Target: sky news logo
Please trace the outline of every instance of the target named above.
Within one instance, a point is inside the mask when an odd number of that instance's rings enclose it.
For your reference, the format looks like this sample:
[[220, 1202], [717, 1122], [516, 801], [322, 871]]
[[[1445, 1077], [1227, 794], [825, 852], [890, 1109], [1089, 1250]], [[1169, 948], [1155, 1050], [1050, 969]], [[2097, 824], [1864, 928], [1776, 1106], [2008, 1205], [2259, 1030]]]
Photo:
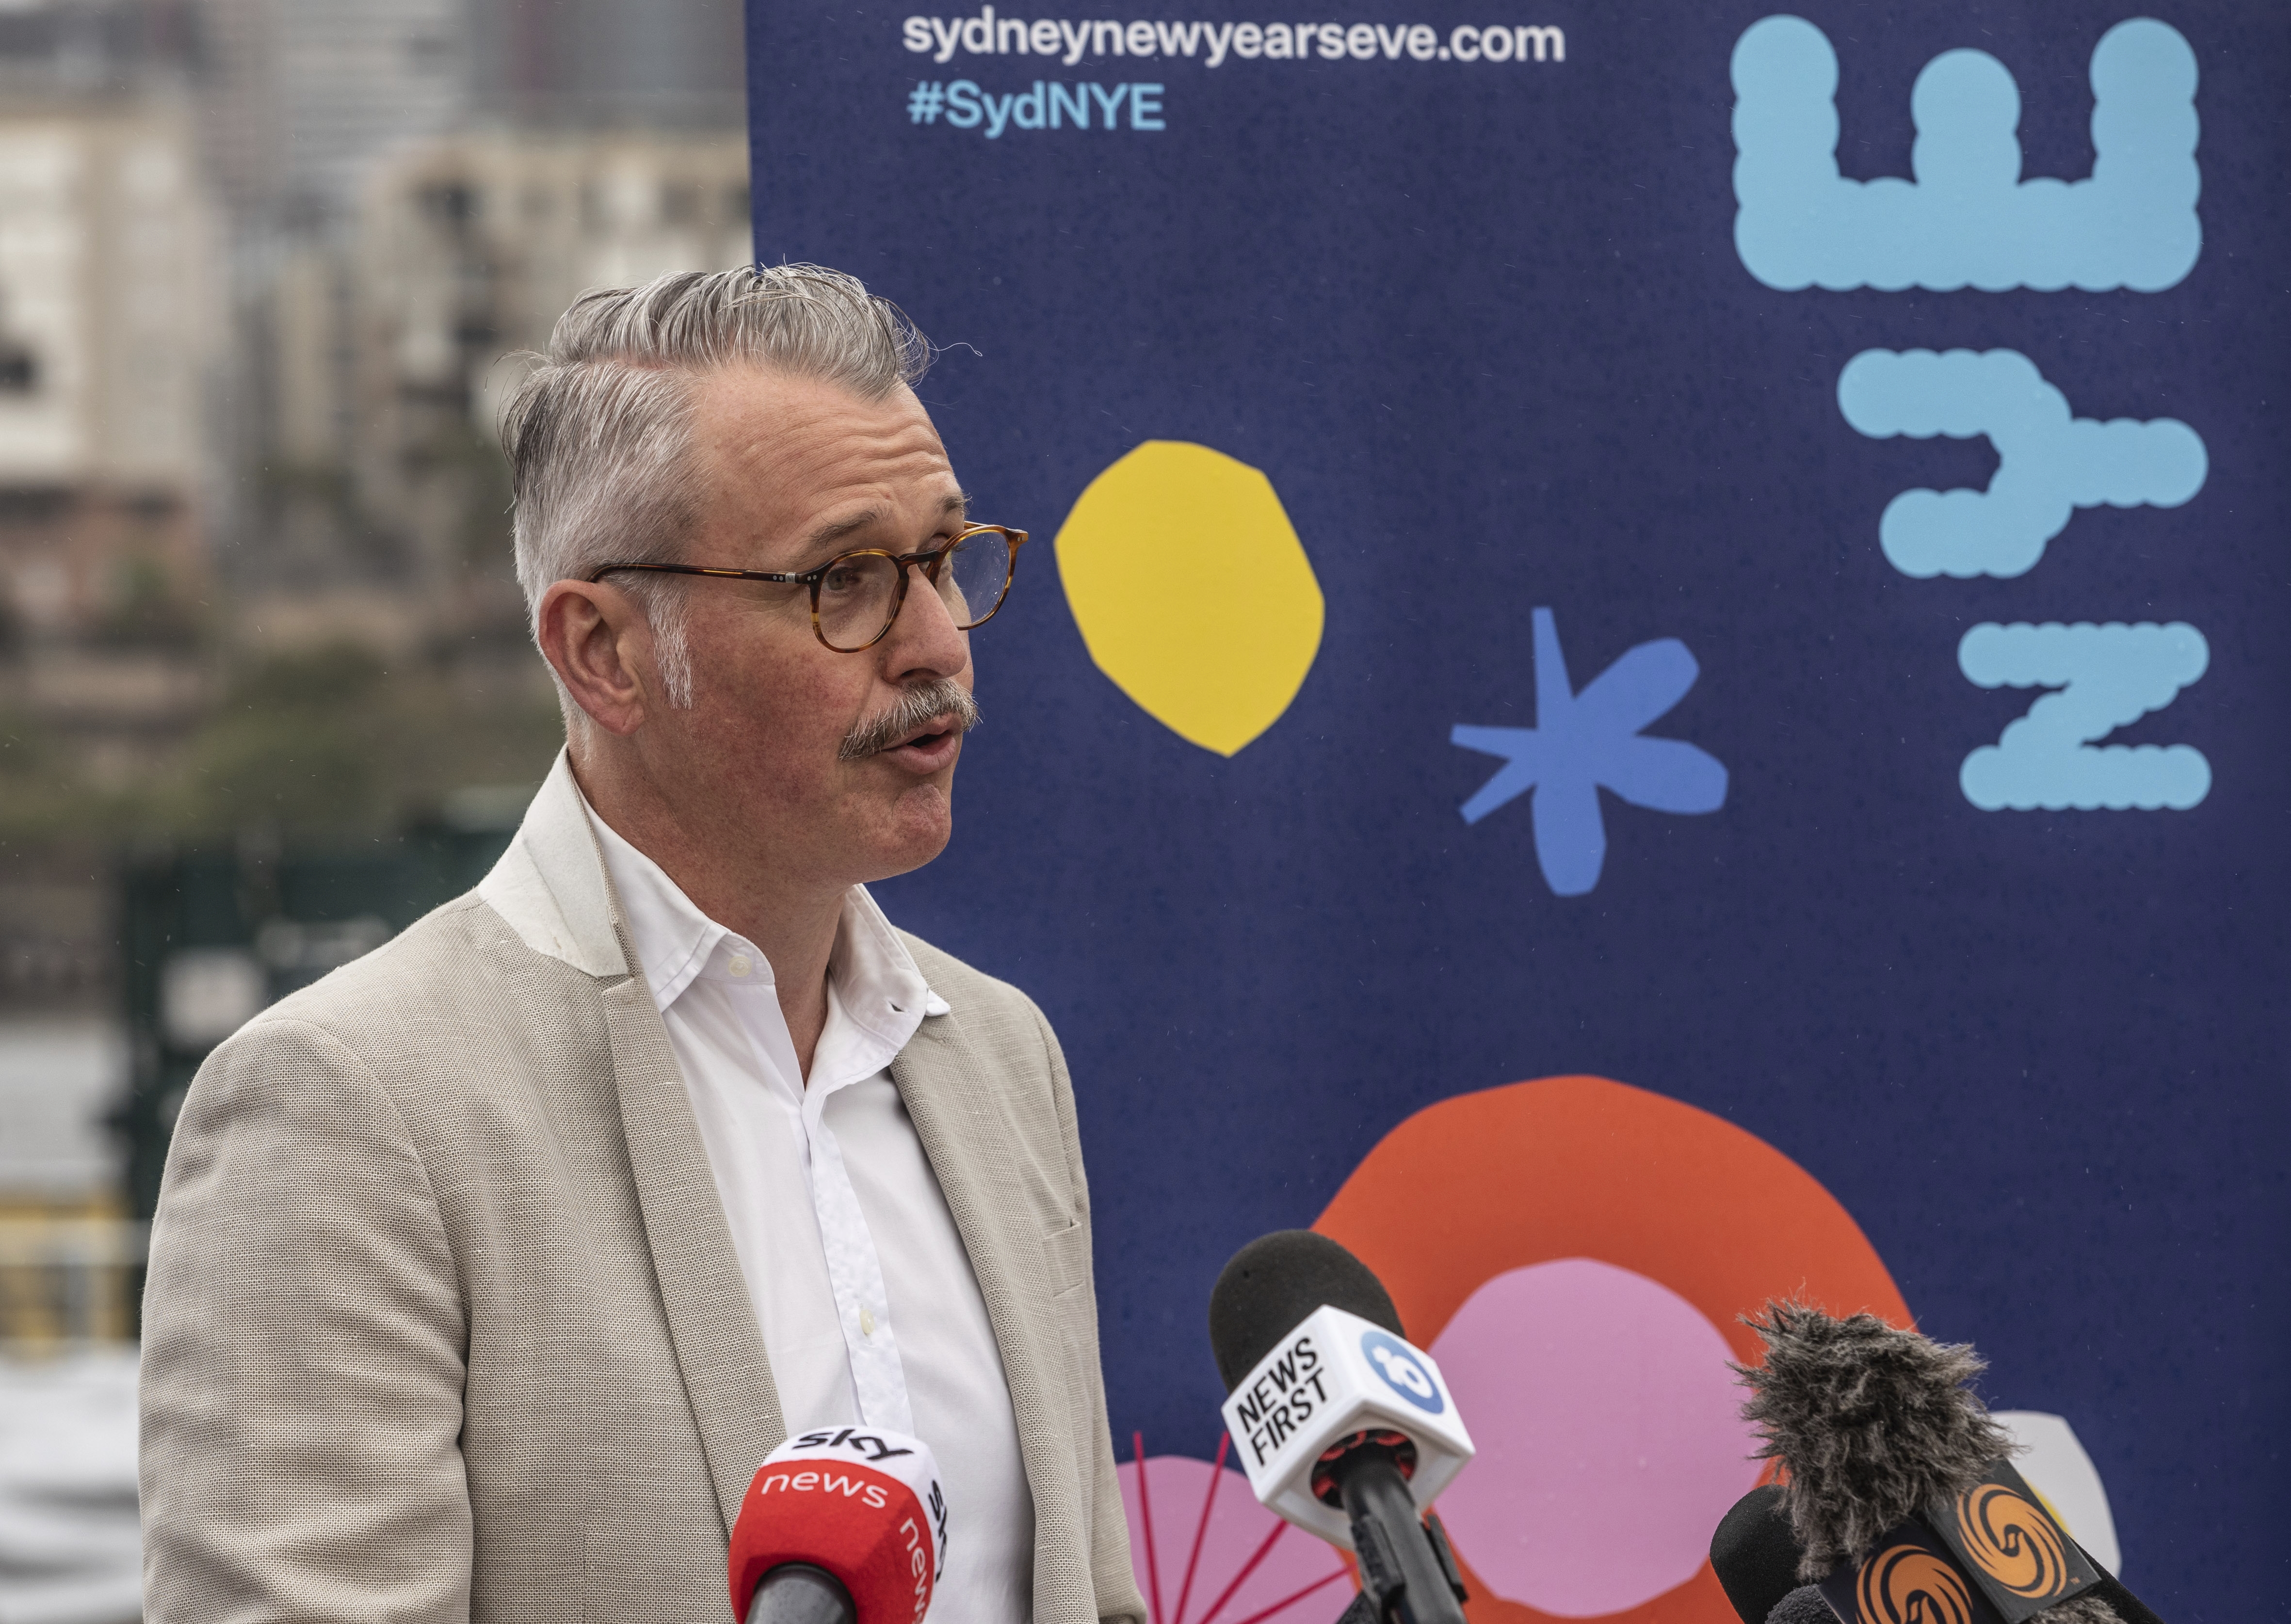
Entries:
[[910, 16], [901, 25], [904, 48], [944, 66], [957, 54], [1049, 56], [1070, 68], [1088, 57], [1188, 58], [1216, 69], [1228, 60], [1562, 63], [1566, 60], [1565, 33], [1556, 26], [1499, 23], [1453, 26], [1443, 34], [1428, 24], [1155, 21], [1028, 20], [998, 16], [991, 4], [974, 15], [953, 18]]

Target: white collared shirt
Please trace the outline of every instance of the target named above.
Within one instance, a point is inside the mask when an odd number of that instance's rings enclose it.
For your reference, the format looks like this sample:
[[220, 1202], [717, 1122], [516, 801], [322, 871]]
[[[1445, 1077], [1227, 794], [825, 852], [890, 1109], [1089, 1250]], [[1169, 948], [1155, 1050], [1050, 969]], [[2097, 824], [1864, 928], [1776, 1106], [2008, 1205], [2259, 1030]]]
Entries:
[[683, 1073], [790, 1432], [861, 1421], [914, 1433], [932, 1446], [949, 1499], [948, 1556], [931, 1617], [963, 1624], [1030, 1619], [1034, 1516], [1000, 1355], [972, 1266], [944, 1196], [888, 1068], [926, 1017], [948, 1012], [864, 887], [848, 892], [830, 962], [827, 1015], [807, 1085], [778, 1000], [773, 969], [753, 945], [703, 914], [659, 866], [606, 824], [588, 809], [639, 958]]

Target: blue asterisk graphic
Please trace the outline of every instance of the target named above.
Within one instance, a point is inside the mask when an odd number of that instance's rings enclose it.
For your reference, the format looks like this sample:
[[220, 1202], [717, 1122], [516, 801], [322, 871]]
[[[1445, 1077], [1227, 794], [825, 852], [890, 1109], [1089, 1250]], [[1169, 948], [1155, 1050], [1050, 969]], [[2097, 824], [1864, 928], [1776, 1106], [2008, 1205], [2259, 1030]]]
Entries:
[[1726, 768], [1702, 749], [1677, 739], [1640, 737], [1640, 731], [1669, 711], [1696, 681], [1700, 668], [1687, 647], [1675, 638], [1650, 641], [1629, 649], [1578, 693], [1572, 690], [1551, 611], [1539, 607], [1532, 613], [1537, 725], [1532, 728], [1458, 725], [1451, 729], [1451, 744], [1509, 760], [1460, 809], [1466, 823], [1474, 824], [1532, 789], [1532, 824], [1539, 866], [1557, 896], [1581, 896], [1594, 889], [1603, 867], [1607, 843], [1598, 792], [1602, 785], [1634, 806], [1676, 814], [1706, 814], [1722, 807], [1727, 788]]

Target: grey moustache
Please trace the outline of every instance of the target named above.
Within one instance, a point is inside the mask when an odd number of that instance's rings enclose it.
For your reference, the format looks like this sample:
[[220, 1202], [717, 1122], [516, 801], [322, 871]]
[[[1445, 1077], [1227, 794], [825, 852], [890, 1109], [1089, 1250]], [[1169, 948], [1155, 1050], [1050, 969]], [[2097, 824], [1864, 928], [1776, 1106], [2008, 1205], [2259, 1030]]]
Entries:
[[952, 678], [943, 678], [906, 690], [902, 698], [888, 710], [854, 727], [840, 747], [839, 759], [846, 761], [860, 760], [883, 751], [941, 718], [951, 719], [950, 731], [964, 734], [979, 724], [982, 715], [971, 694]]

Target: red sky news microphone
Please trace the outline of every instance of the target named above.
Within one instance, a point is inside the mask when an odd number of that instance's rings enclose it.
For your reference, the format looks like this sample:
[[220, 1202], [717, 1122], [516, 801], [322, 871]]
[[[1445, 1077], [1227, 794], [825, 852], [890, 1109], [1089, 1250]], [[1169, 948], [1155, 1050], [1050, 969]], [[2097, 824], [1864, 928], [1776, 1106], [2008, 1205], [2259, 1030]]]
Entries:
[[853, 1426], [806, 1431], [776, 1449], [753, 1477], [730, 1540], [729, 1577], [734, 1619], [741, 1624], [920, 1624], [945, 1563], [946, 1509], [935, 1459], [921, 1440], [879, 1427]]
[[1405, 1340], [1392, 1299], [1371, 1270], [1339, 1244], [1311, 1231], [1269, 1234], [1242, 1248], [1226, 1265], [1211, 1294], [1209, 1320], [1213, 1351], [1229, 1395], [1222, 1411], [1252, 1489], [1259, 1501], [1292, 1524], [1358, 1554], [1363, 1590], [1345, 1619], [1383, 1624], [1463, 1624], [1464, 1584], [1430, 1503], [1471, 1458], [1474, 1447], [1434, 1360]]

